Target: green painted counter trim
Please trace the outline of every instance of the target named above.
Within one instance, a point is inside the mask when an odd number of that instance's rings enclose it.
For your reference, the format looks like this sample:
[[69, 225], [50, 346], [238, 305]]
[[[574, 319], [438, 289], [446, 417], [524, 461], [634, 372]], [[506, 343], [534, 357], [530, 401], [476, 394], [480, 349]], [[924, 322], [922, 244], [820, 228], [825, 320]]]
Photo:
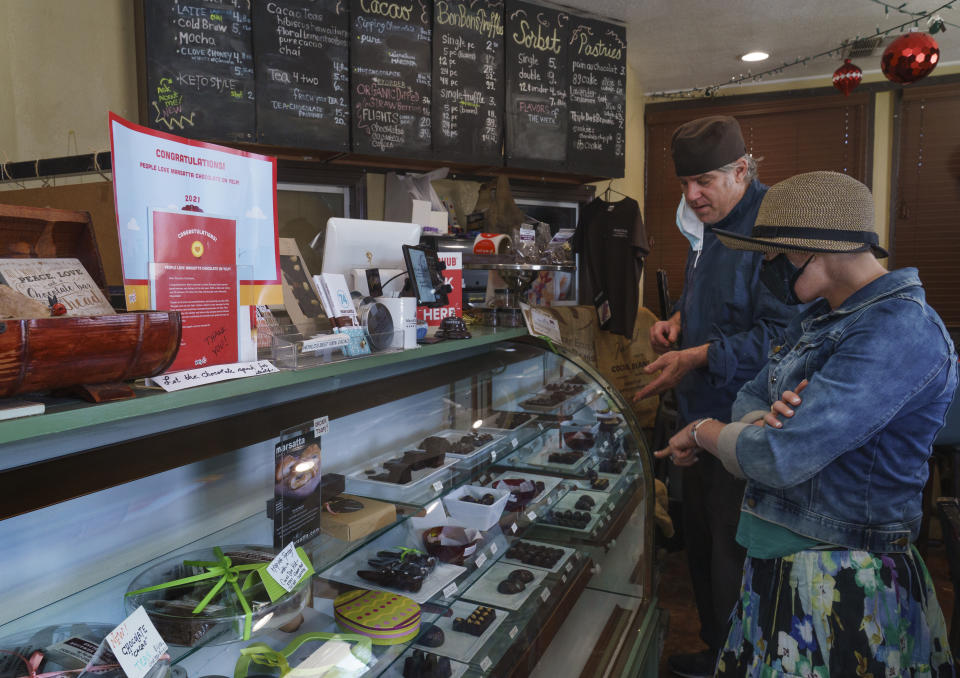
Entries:
[[75, 408], [0, 423], [0, 445], [46, 435], [67, 432], [106, 423], [194, 406], [212, 404], [232, 398], [375, 369], [390, 365], [439, 356], [527, 335], [526, 328], [504, 328], [470, 327], [473, 338], [466, 340], [449, 340], [421, 346], [417, 349], [373, 355], [297, 371], [282, 371], [278, 373], [226, 381], [170, 393], [160, 391], [122, 401], [95, 405], [82, 404]]

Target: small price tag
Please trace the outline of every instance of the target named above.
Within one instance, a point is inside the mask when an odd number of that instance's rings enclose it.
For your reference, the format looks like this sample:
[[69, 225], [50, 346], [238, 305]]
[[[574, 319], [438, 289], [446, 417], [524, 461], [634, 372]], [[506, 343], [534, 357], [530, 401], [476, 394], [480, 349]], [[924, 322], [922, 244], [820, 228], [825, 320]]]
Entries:
[[567, 562], [565, 566], [565, 569], [567, 573], [571, 572], [573, 567], [571, 562]]
[[544, 312], [533, 308], [531, 315], [532, 334], [545, 336], [556, 343], [562, 344], [561, 335], [559, 325], [556, 319]]
[[329, 416], [324, 416], [313, 420], [313, 433], [315, 437], [319, 437], [329, 432]]
[[458, 589], [456, 583], [452, 583], [443, 589], [443, 594], [445, 598], [452, 598], [456, 593]]
[[443, 482], [441, 481], [435, 481], [432, 486], [435, 491], [438, 492], [442, 491], [443, 487]]
[[543, 423], [539, 422], [537, 423], [538, 431], [542, 432], [544, 429]]
[[537, 516], [536, 512], [531, 510], [526, 515], [528, 519], [532, 522], [537, 520]]
[[499, 549], [496, 543], [494, 542], [495, 543], [491, 543], [490, 548], [491, 555], [495, 555], [497, 554]]
[[561, 581], [564, 585], [567, 581], [567, 577], [565, 574], [561, 576]]
[[487, 560], [486, 554], [480, 553], [475, 560], [475, 564], [478, 569], [484, 565]]
[[509, 636], [511, 639], [515, 639], [519, 631], [518, 627], [517, 626], [513, 626], [509, 632]]
[[497, 457], [497, 453], [496, 450], [492, 450], [490, 455], [491, 461], [496, 461]]
[[152, 668], [168, 648], [141, 605], [126, 619], [106, 636], [106, 641], [128, 678], [143, 678]]
[[624, 488], [620, 488], [618, 491], [618, 495], [622, 495], [624, 492]]
[[518, 530], [518, 527], [516, 523], [515, 522], [511, 524], [510, 528], [512, 533], [516, 534]]
[[519, 442], [517, 438], [513, 438], [511, 441], [512, 446], [515, 450], [519, 445]]
[[481, 669], [485, 672], [489, 670], [492, 666], [492, 662], [488, 656], [486, 656], [481, 660], [480, 665]]
[[332, 334], [330, 335], [322, 335], [303, 342], [301, 349], [304, 353], [313, 351], [324, 350], [330, 350], [336, 348], [341, 348], [350, 344], [350, 337], [346, 334]]
[[540, 595], [541, 598], [543, 602], [545, 602], [549, 599], [550, 595], [550, 591], [549, 589], [545, 587], [542, 591]]
[[266, 568], [267, 572], [281, 587], [288, 592], [292, 591], [308, 569], [295, 549], [292, 541], [274, 558]]

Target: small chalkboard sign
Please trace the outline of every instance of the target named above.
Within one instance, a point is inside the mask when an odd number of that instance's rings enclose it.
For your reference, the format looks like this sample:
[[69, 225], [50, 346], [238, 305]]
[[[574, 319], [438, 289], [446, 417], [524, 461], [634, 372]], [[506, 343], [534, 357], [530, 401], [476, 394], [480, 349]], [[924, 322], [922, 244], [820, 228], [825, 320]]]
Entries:
[[443, 159], [502, 165], [502, 144], [504, 104], [504, 6], [502, 0], [438, 0], [434, 6], [433, 47], [433, 146], [437, 155]]
[[568, 29], [571, 15], [559, 10], [513, 0], [506, 3], [506, 54], [507, 76], [506, 113], [506, 162], [508, 166], [559, 171], [565, 169], [568, 123]]
[[431, 48], [432, 4], [427, 0], [351, 0], [351, 31], [350, 42], [352, 127], [352, 150], [359, 153], [384, 154], [390, 156], [422, 156], [431, 150]]
[[349, 84], [348, 9], [344, 0], [272, 0], [253, 3], [253, 40], [256, 69], [256, 113], [258, 142], [265, 144], [338, 151], [349, 151]]
[[253, 141], [255, 125], [255, 93], [249, 0], [145, 0], [143, 4], [143, 38], [146, 68], [146, 89], [144, 93], [147, 127], [196, 139], [240, 141]]
[[626, 61], [626, 31], [624, 27], [604, 22], [573, 16], [570, 26], [569, 41], [569, 71], [570, 75], [568, 168], [579, 173], [607, 177], [622, 177], [624, 173], [625, 153]]

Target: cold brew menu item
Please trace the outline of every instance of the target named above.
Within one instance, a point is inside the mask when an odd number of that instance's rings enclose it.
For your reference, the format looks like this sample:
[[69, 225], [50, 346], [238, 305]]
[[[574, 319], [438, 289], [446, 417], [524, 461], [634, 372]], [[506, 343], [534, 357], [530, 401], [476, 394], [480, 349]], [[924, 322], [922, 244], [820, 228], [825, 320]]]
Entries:
[[434, 6], [433, 47], [433, 144], [438, 156], [448, 159], [501, 165], [504, 100], [504, 69], [503, 16], [504, 8], [502, 0], [438, 0]]
[[144, 3], [144, 39], [147, 72], [145, 97], [147, 124], [151, 128], [192, 138], [216, 140], [253, 141], [255, 125], [255, 93], [249, 0], [153, 0]]
[[508, 166], [542, 169], [563, 170], [566, 158], [568, 119], [568, 64], [567, 53], [570, 16], [564, 12], [523, 2], [508, 1], [506, 5], [506, 48], [507, 78], [506, 123], [506, 157]]
[[253, 3], [253, 39], [256, 68], [257, 140], [265, 144], [342, 151], [349, 151], [349, 102], [348, 41], [349, 21], [347, 4], [342, 0], [273, 0]]
[[352, 147], [355, 152], [399, 156], [422, 155], [431, 149], [431, 3], [427, 0], [351, 0], [351, 26], [350, 55], [351, 65]]
[[570, 27], [569, 52], [570, 75], [568, 168], [577, 173], [621, 178], [624, 173], [625, 147], [626, 32], [624, 27], [573, 16]]

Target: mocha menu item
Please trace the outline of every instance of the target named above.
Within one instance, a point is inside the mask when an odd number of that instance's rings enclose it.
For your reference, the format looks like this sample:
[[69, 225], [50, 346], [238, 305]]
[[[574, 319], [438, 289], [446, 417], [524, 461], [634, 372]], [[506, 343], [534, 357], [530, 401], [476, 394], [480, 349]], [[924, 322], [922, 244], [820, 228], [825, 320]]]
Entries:
[[352, 147], [354, 152], [400, 156], [423, 156], [431, 147], [431, 3], [425, 0], [352, 0], [350, 54], [351, 67]]
[[153, 0], [143, 3], [143, 23], [146, 70], [146, 91], [142, 93], [141, 108], [145, 108], [145, 124], [151, 128], [197, 139], [252, 141], [255, 124], [255, 94], [251, 31], [250, 3], [233, 0]]

